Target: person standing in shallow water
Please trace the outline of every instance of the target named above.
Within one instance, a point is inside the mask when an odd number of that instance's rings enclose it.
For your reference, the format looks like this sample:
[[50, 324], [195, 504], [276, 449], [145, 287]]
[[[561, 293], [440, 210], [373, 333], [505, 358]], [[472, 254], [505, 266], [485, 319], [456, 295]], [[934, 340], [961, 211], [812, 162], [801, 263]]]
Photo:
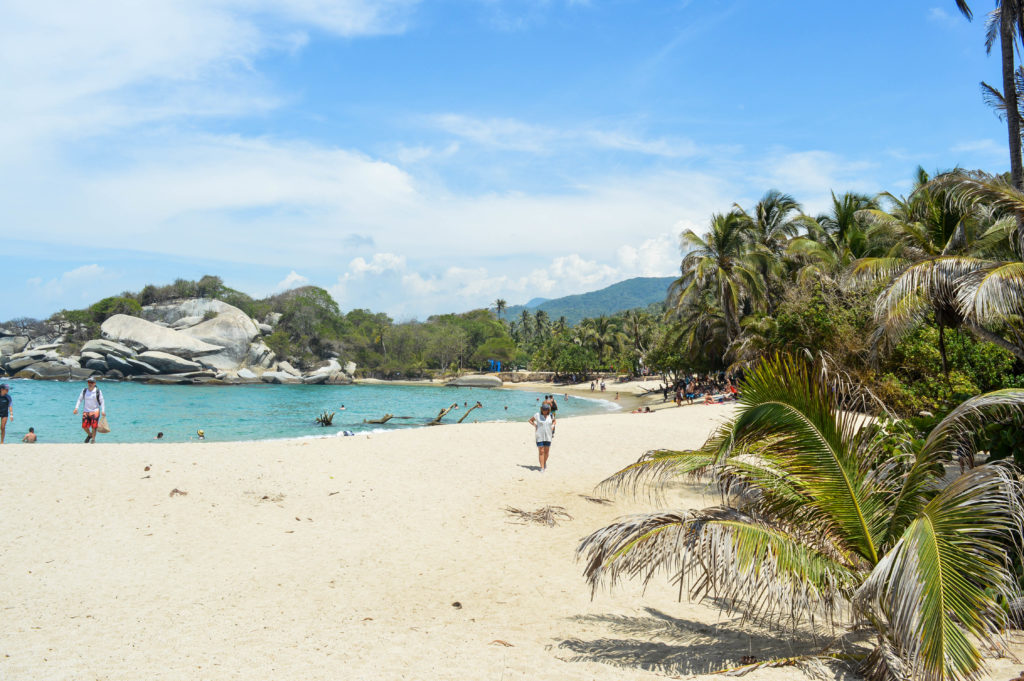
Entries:
[[7, 383], [0, 385], [0, 444], [4, 444], [6, 427], [9, 418], [13, 421], [13, 409], [12, 398], [9, 393], [9, 387]]
[[540, 406], [540, 412], [531, 417], [529, 422], [535, 429], [535, 439], [538, 450], [539, 461], [541, 472], [545, 471], [556, 421], [554, 417], [551, 413], [551, 408], [549, 404], [545, 403]]
[[87, 433], [85, 443], [94, 443], [100, 416], [105, 416], [105, 403], [101, 392], [96, 385], [95, 379], [90, 377], [87, 381], [87, 385], [80, 394], [72, 414], [77, 414], [80, 405], [82, 409], [82, 427]]

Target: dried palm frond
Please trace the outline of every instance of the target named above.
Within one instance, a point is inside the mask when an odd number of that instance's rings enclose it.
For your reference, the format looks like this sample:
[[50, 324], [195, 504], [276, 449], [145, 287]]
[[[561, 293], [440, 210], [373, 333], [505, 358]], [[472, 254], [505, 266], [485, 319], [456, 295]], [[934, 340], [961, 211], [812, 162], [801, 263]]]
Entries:
[[504, 509], [506, 513], [520, 520], [522, 524], [528, 524], [532, 523], [550, 526], [555, 526], [560, 521], [572, 520], [573, 518], [563, 507], [548, 505], [534, 511], [527, 511], [509, 506]]

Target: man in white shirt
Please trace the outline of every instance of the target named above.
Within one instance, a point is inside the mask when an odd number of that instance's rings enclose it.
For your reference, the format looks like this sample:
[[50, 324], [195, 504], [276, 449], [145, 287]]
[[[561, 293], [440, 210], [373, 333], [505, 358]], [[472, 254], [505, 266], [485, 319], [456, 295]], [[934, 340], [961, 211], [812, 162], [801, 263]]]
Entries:
[[95, 438], [101, 414], [105, 417], [105, 405], [101, 391], [97, 388], [95, 379], [91, 377], [87, 381], [87, 387], [82, 390], [77, 401], [73, 413], [77, 414], [80, 405], [82, 409], [82, 427], [87, 433], [85, 443], [95, 443]]

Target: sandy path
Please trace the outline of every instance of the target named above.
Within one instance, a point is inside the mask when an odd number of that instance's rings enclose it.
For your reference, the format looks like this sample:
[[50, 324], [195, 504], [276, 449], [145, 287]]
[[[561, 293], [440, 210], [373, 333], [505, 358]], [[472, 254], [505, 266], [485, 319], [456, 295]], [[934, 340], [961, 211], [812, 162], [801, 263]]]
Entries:
[[[698, 445], [728, 406], [669, 410], [653, 415], [612, 414], [560, 420], [548, 473], [538, 474], [530, 426], [523, 424], [468, 424], [360, 437], [250, 444], [4, 446], [0, 452], [0, 679], [92, 679], [647, 679], [665, 675], [684, 678], [746, 655], [787, 654], [785, 637], [746, 631], [710, 607], [677, 601], [670, 586], [655, 582], [644, 595], [636, 584], [592, 599], [573, 556], [579, 538], [621, 514], [649, 506], [618, 500], [610, 507], [582, 499], [599, 480], [652, 447]], [[575, 519], [554, 528], [511, 524], [502, 509], [507, 505], [531, 510], [547, 504], [563, 505]], [[762, 670], [747, 679], [790, 679], [796, 671]], [[1000, 664], [993, 678], [1010, 678], [1020, 665]], [[693, 488], [686, 493], [688, 505], [712, 501]]]

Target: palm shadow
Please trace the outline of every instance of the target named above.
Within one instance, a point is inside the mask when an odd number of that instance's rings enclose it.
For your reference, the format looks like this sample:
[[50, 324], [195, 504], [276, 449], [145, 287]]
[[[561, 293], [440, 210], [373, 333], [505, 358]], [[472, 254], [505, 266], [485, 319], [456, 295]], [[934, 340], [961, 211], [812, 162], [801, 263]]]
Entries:
[[[736, 619], [710, 624], [703, 622], [673, 617], [654, 608], [645, 608], [646, 616], [612, 615], [584, 615], [571, 618], [578, 625], [623, 635], [619, 637], [603, 637], [594, 639], [572, 638], [561, 641], [557, 647], [572, 654], [566, 660], [574, 662], [595, 662], [673, 675], [704, 674], [749, 663], [819, 653], [831, 639], [800, 631], [775, 631]], [[846, 667], [834, 667], [832, 672], [840, 672], [839, 678], [854, 678]]]

